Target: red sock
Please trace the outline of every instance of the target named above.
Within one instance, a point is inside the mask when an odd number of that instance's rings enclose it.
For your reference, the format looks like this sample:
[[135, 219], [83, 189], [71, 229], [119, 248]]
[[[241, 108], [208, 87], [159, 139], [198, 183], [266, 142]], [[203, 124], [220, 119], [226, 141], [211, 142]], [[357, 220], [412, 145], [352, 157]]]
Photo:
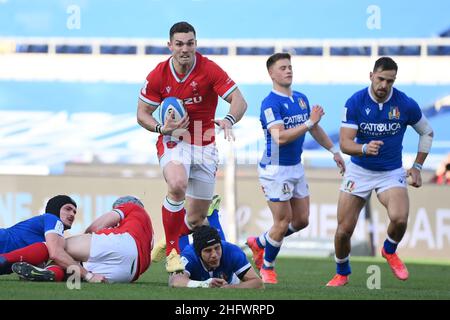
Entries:
[[64, 280], [65, 276], [65, 272], [63, 268], [57, 265], [51, 265], [46, 268], [46, 269], [50, 271], [54, 272], [55, 276], [55, 282], [61, 282]]
[[184, 217], [185, 213], [184, 202], [172, 203], [166, 198], [162, 207], [162, 220], [164, 228], [166, 240], [166, 255], [169, 255], [173, 248], [179, 253], [180, 251], [179, 246], [179, 242], [180, 230], [184, 222]]
[[12, 263], [24, 261], [29, 263], [33, 265], [38, 265], [46, 262], [49, 258], [48, 250], [44, 242], [38, 242], [23, 248], [12, 251], [8, 253], [2, 254], [8, 262]]
[[186, 213], [184, 213], [183, 216], [183, 222], [180, 228], [179, 234], [181, 235], [179, 236], [183, 236], [191, 234], [193, 232], [187, 225], [185, 221], [185, 217]]

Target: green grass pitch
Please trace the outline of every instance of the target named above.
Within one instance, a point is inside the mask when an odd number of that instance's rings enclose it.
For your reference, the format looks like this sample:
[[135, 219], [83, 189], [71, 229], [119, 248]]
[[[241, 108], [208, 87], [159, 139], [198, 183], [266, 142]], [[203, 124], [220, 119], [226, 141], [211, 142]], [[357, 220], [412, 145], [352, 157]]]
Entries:
[[[406, 281], [398, 281], [393, 275], [383, 258], [367, 258], [353, 257], [351, 263], [353, 272], [350, 278], [350, 283], [344, 287], [338, 288], [329, 288], [325, 287], [326, 282], [334, 275], [335, 266], [332, 258], [303, 258], [280, 257], [277, 261], [276, 269], [278, 274], [279, 281], [278, 285], [266, 285], [265, 290], [221, 289], [181, 289], [167, 288], [167, 276], [162, 263], [151, 265], [148, 271], [134, 284], [93, 284], [81, 283], [81, 289], [68, 290], [66, 283], [43, 283], [20, 281], [16, 275], [0, 276], [0, 300], [23, 299], [40, 299], [61, 300], [84, 299], [89, 300], [96, 299], [109, 300], [114, 299], [187, 300], [325, 300], [344, 299], [348, 300], [411, 299], [416, 300], [441, 299], [450, 300], [450, 262], [405, 261], [410, 273], [410, 278]], [[378, 266], [380, 271], [380, 289], [369, 289], [367, 285], [368, 279], [372, 274], [366, 272], [371, 265]]]

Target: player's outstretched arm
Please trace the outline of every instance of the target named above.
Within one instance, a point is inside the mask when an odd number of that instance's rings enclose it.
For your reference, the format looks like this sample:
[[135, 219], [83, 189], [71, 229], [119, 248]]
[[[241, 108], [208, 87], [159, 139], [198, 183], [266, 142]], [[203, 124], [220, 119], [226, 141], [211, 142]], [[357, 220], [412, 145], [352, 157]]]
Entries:
[[121, 220], [121, 216], [120, 215], [117, 211], [113, 210], [113, 211], [108, 212], [99, 217], [91, 223], [86, 230], [85, 233], [92, 233], [105, 228], [108, 228], [116, 226]]
[[226, 288], [247, 288], [260, 289], [264, 289], [264, 284], [260, 277], [257, 275], [253, 268], [252, 266], [245, 274], [242, 278], [240, 283], [236, 284], [227, 284], [221, 287]]
[[104, 276], [91, 273], [83, 267], [76, 261], [66, 252], [65, 247], [65, 239], [62, 237], [54, 233], [50, 233], [46, 235], [46, 243], [49, 253], [49, 259], [54, 261], [57, 265], [61, 267], [65, 270], [70, 266], [75, 266], [79, 268], [81, 277], [89, 282], [104, 282], [106, 281]]

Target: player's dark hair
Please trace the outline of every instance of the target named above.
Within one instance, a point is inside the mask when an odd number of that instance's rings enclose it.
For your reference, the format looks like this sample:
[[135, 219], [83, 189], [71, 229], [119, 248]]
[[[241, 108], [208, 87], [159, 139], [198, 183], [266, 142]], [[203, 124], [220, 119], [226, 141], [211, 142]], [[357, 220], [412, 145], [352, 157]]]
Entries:
[[220, 236], [218, 232], [215, 228], [209, 226], [203, 225], [196, 229], [193, 234], [193, 245], [196, 253], [201, 259], [201, 251], [205, 248], [213, 245], [217, 243], [221, 244], [221, 240]]
[[182, 21], [182, 22], [175, 23], [170, 29], [169, 36], [170, 36], [170, 40], [172, 39], [174, 34], [177, 33], [186, 33], [193, 32], [194, 36], [196, 36], [196, 34], [195, 30], [193, 26], [187, 22]]
[[380, 71], [393, 70], [398, 71], [398, 67], [396, 63], [392, 58], [388, 57], [380, 57], [375, 63], [373, 70], [373, 72]]
[[291, 55], [288, 53], [276, 53], [272, 55], [268, 58], [268, 59], [266, 63], [267, 70], [269, 70], [269, 68], [279, 60], [283, 59], [287, 59], [291, 60]]

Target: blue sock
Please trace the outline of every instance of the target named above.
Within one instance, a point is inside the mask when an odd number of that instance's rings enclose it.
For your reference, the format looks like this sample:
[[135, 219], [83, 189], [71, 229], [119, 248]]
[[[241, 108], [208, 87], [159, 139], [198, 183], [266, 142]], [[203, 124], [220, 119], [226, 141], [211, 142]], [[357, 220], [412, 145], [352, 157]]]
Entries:
[[335, 256], [336, 268], [336, 273], [342, 275], [347, 275], [351, 274], [351, 268], [350, 263], [349, 256], [346, 257], [341, 259]]
[[219, 210], [215, 209], [210, 216], [207, 217], [208, 221], [210, 226], [215, 228], [218, 232], [221, 238], [221, 239], [225, 241], [225, 235], [223, 231], [222, 227], [220, 223], [218, 211]]
[[336, 263], [336, 273], [342, 275], [347, 275], [351, 274], [351, 269], [349, 260], [346, 261], [342, 263]]
[[264, 254], [264, 261], [263, 268], [268, 269], [272, 269], [274, 266], [274, 262], [280, 250], [282, 242], [278, 242], [272, 239], [266, 233], [266, 244]]
[[391, 242], [389, 239], [386, 239], [383, 246], [386, 253], [391, 254], [395, 253], [395, 252], [397, 248], [398, 244], [396, 243]]
[[259, 247], [260, 248], [264, 248], [265, 247], [261, 242], [259, 237], [256, 237], [256, 242]]

